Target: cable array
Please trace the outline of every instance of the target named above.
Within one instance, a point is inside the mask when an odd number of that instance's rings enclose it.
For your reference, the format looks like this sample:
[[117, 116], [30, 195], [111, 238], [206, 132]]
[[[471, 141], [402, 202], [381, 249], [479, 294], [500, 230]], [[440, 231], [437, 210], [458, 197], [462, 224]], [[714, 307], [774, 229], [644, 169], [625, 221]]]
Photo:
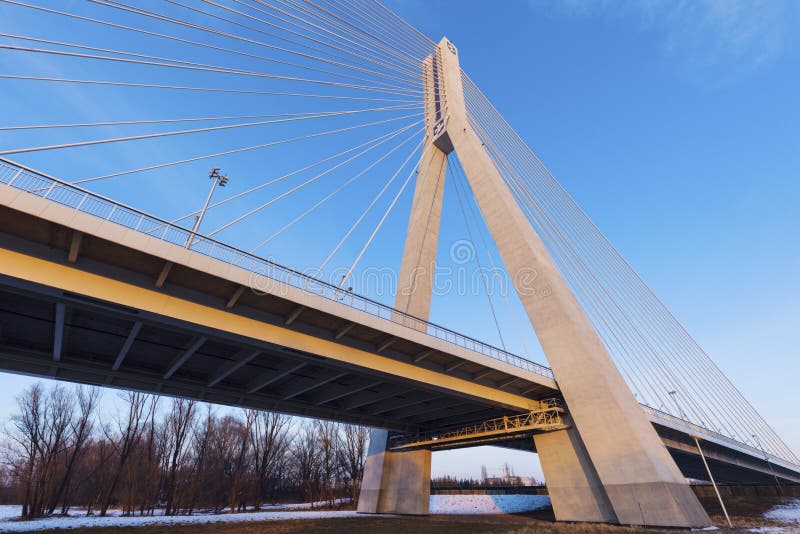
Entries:
[[[210, 193], [204, 210], [187, 205], [185, 195], [160, 200], [161, 207], [179, 210], [167, 219], [191, 228], [208, 210], [215, 221], [199, 231], [255, 252], [272, 251], [290, 231], [344, 199], [348, 205], [318, 226], [342, 234], [315, 270], [318, 277], [333, 260], [347, 254], [345, 273], [335, 283], [344, 288], [404, 197], [427, 146], [424, 110], [443, 94], [427, 92], [425, 59], [438, 53], [435, 43], [375, 0], [166, 0], [156, 3], [131, 0], [103, 0], [58, 4], [44, 0], [0, 0], [5, 18], [36, 16], [42, 22], [29, 32], [16, 23], [14, 33], [0, 33], [0, 57], [6, 69], [0, 76], [5, 91], [40, 91], [42, 100], [58, 101], [78, 89], [103, 116], [59, 116], [51, 121], [25, 117], [16, 123], [0, 123], [0, 156], [15, 155], [31, 166], [59, 166], [54, 174], [75, 173], [71, 183], [114, 191], [112, 196], [139, 195], [143, 189], [157, 190], [162, 180], [181, 180], [208, 165], [241, 165], [249, 176], [232, 180], [227, 197], [212, 200]], [[467, 76], [462, 77], [470, 121], [526, 216], [548, 247], [556, 263], [639, 402], [798, 464], [798, 459], [645, 284]], [[496, 267], [469, 186], [455, 155], [448, 158], [448, 170], [472, 247], [484, 250], [494, 274]], [[475, 254], [502, 346], [505, 342], [483, 267]], [[301, 209], [284, 208], [278, 224], [268, 214], [287, 199], [297, 200]], [[132, 101], [147, 109], [144, 116], [125, 115]], [[507, 297], [503, 297], [523, 347], [525, 343]], [[280, 146], [283, 159], [269, 150]], [[70, 29], [45, 33], [42, 28]]]
[[[209, 165], [253, 168], [252, 162], [264, 161], [265, 178], [235, 176], [217, 198], [210, 197], [205, 209], [189, 211], [184, 203], [173, 223], [191, 226], [199, 217], [208, 216], [200, 233], [223, 238], [250, 250], [270, 253], [276, 241], [334, 203], [345, 201], [362, 214], [319, 267], [319, 273], [335, 257], [350, 266], [341, 283], [351, 276], [411, 182], [422, 142], [425, 80], [421, 62], [435, 50], [434, 43], [374, 0], [165, 0], [156, 4], [129, 0], [89, 0], [83, 3], [58, 5], [42, 0], [0, 0], [0, 8], [14, 17], [36, 16], [36, 26], [14, 25], [14, 31], [0, 31], [0, 58], [9, 66], [0, 76], [6, 87], [21, 92], [30, 87], [52, 94], [55, 101], [72, 87], [95, 96], [104, 116], [74, 117], [0, 124], [0, 156], [19, 157], [38, 168], [63, 161], [102, 162], [106, 165], [76, 164], [72, 183], [99, 189], [118, 198], [149, 188], [193, 174], [201, 186]], [[280, 164], [273, 173], [269, 167], [279, 148], [297, 162], [289, 169]], [[147, 102], [137, 110], [145, 116], [124, 116], [120, 111], [131, 101]], [[257, 230], [273, 213], [280, 213], [280, 224]], [[128, 158], [114, 156], [129, 153], [128, 146], [144, 155], [132, 164]], [[383, 183], [376, 196], [368, 197], [371, 183]], [[360, 239], [363, 232], [365, 240], [354, 253], [349, 241]], [[43, 32], [46, 27], [70, 29], [65, 32]], [[179, 101], [174, 114], [162, 113]]]
[[595, 329], [640, 403], [724, 435], [794, 463], [799, 463], [795, 455], [716, 365], [587, 216], [467, 75], [461, 73], [470, 123], [483, 142], [504, 180], [530, 222], [545, 243], [562, 275], [592, 322]]

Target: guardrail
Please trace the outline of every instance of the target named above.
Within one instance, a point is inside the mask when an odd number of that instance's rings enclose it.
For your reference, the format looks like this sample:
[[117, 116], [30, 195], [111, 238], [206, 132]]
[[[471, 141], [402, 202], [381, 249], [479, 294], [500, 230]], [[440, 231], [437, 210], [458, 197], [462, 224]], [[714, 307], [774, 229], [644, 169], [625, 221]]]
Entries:
[[800, 465], [790, 460], [782, 458], [766, 451], [704, 427], [659, 410], [651, 407], [645, 404], [641, 405], [646, 414], [667, 424], [665, 425], [672, 428], [679, 427], [678, 429], [690, 434], [706, 439], [710, 438], [714, 440], [723, 442], [754, 456], [794, 470], [800, 473]]
[[249, 271], [272, 280], [339, 303], [380, 318], [412, 329], [443, 341], [554, 380], [552, 369], [430, 322], [426, 321], [373, 300], [356, 294], [289, 268], [172, 223], [4, 158], [0, 158], [0, 183], [94, 216], [175, 245], [189, 248], [193, 251]]

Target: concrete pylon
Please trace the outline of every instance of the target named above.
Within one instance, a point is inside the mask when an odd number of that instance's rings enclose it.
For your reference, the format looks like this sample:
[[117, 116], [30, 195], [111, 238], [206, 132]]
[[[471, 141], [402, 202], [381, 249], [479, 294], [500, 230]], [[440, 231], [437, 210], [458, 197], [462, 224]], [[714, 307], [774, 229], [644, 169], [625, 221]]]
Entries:
[[[424, 147], [420, 161], [395, 300], [395, 309], [426, 320], [429, 316], [431, 299], [435, 276], [435, 267], [446, 171], [446, 154], [431, 143], [437, 115], [441, 114], [440, 97], [428, 89], [425, 97], [427, 142]], [[388, 450], [388, 430], [374, 428], [370, 433], [370, 440], [358, 506], [358, 513], [383, 513], [424, 515], [429, 513], [431, 456], [431, 450], [392, 452]], [[432, 62], [430, 57], [424, 63], [426, 80], [431, 78]]]
[[434, 62], [441, 91], [447, 104], [434, 131], [433, 144], [446, 152], [455, 149], [488, 228], [551, 366], [573, 421], [573, 429], [536, 438], [536, 442], [558, 519], [618, 522], [624, 524], [677, 527], [705, 527], [711, 524], [710, 520], [635, 399], [568, 286], [561, 276], [547, 249], [528, 221], [481, 141], [468, 122], [457, 49], [446, 37], [439, 43]]
[[406, 238], [405, 246], [399, 274], [397, 292], [395, 298], [395, 309], [405, 312], [415, 317], [427, 319], [429, 315], [431, 298], [435, 276], [436, 255], [444, 189], [446, 165], [446, 155], [433, 145], [428, 145], [421, 158]]

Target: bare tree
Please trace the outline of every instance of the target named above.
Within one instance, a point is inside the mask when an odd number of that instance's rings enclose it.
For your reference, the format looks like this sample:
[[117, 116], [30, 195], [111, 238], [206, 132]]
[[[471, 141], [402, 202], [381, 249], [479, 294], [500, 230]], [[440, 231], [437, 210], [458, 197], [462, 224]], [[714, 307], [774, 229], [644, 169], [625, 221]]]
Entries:
[[248, 464], [248, 456], [251, 439], [252, 429], [255, 421], [256, 415], [255, 411], [250, 410], [245, 412], [245, 420], [244, 424], [239, 423], [235, 429], [236, 456], [234, 462], [231, 466], [231, 488], [229, 502], [229, 512], [233, 513], [237, 510], [243, 510], [246, 503], [246, 492]]
[[152, 403], [156, 402], [155, 398], [139, 392], [127, 392], [124, 398], [127, 404], [127, 411], [125, 415], [118, 414], [116, 421], [116, 436], [110, 436], [111, 432], [106, 431], [106, 435], [111, 442], [116, 452], [116, 460], [111, 479], [100, 508], [100, 515], [105, 516], [112, 501], [124, 467], [134, 450], [140, 438], [140, 430], [146, 422], [148, 400]]
[[110, 481], [113, 468], [110, 461], [116, 452], [110, 440], [104, 437], [99, 437], [86, 446], [85, 461], [82, 466], [81, 472], [77, 478], [82, 481], [76, 496], [76, 502], [86, 505], [86, 515], [92, 515], [97, 505], [102, 502], [104, 491]]
[[253, 410], [233, 410], [218, 418], [210, 408], [200, 417], [196, 401], [175, 399], [163, 410], [159, 409], [159, 397], [131, 392], [120, 396], [122, 403], [108, 425], [98, 424], [99, 390], [88, 388], [69, 389], [59, 385], [45, 387], [37, 383], [18, 397], [18, 410], [5, 429], [4, 457], [6, 469], [0, 468], [2, 499], [14, 491], [23, 503], [22, 516], [27, 519], [55, 513], [66, 514], [74, 504], [86, 506], [87, 514], [107, 515], [110, 506], [119, 504], [124, 514], [153, 514], [158, 506], [163, 505], [165, 514], [191, 513], [200, 506], [210, 506], [215, 512], [244, 510], [249, 503], [258, 508], [267, 500], [300, 499], [313, 501], [325, 500], [330, 506], [341, 496], [357, 497], [366, 451], [367, 429], [317, 420], [294, 426], [292, 417]]
[[340, 450], [340, 463], [346, 476], [346, 484], [351, 502], [356, 502], [359, 496], [361, 480], [362, 480], [367, 453], [367, 448], [369, 428], [360, 426], [347, 424], [342, 426], [342, 436]]
[[256, 509], [260, 508], [264, 500], [273, 496], [280, 477], [280, 472], [286, 459], [290, 441], [288, 433], [291, 423], [291, 418], [280, 414], [268, 412], [257, 412], [252, 415], [253, 421], [253, 427], [251, 435], [253, 460], [253, 468], [256, 480], [255, 505]]
[[41, 383], [36, 383], [23, 392], [17, 399], [18, 413], [11, 417], [12, 429], [5, 431], [11, 441], [9, 448], [6, 453], [9, 464], [23, 484], [22, 511], [22, 519], [29, 519], [36, 516], [35, 512], [31, 509], [34, 475], [39, 454], [40, 444], [44, 430], [42, 402], [43, 390]]
[[317, 442], [313, 426], [305, 424], [301, 428], [293, 443], [291, 450], [291, 454], [294, 468], [294, 475], [299, 488], [301, 498], [313, 503], [318, 495], [319, 471], [319, 457], [317, 447]]
[[141, 486], [143, 491], [140, 497], [139, 510], [140, 515], [152, 515], [158, 500], [161, 482], [160, 471], [161, 458], [163, 454], [163, 432], [156, 421], [156, 413], [160, 399], [156, 398], [150, 404], [147, 418], [146, 429], [143, 433], [143, 443], [140, 449], [140, 463], [142, 474]]
[[[197, 426], [193, 430], [192, 451], [193, 457], [189, 480], [187, 485], [189, 495], [187, 499], [188, 503], [186, 513], [190, 515], [196, 506], [198, 501], [201, 497], [201, 488], [207, 487], [206, 480], [207, 480], [206, 473], [210, 472], [209, 465], [210, 462], [206, 462], [209, 449], [209, 445], [216, 423], [210, 404], [208, 405], [203, 423]], [[209, 492], [205, 492], [207, 496]]]
[[70, 394], [60, 385], [53, 387], [46, 392], [38, 382], [26, 390], [17, 399], [19, 413], [12, 417], [12, 430], [7, 433], [12, 443], [9, 453], [16, 456], [16, 461], [11, 460], [19, 476], [23, 481], [24, 489], [22, 517], [26, 519], [36, 518], [48, 513], [53, 490], [57, 485], [56, 481], [60, 466], [59, 462], [70, 441], [70, 432], [73, 424], [74, 406]]
[[167, 418], [165, 426], [168, 436], [166, 456], [166, 472], [164, 485], [165, 497], [165, 515], [172, 515], [176, 513], [176, 492], [178, 484], [178, 470], [184, 463], [188, 448], [191, 431], [195, 421], [195, 414], [196, 402], [192, 400], [176, 399], [172, 403], [171, 410]]
[[327, 500], [330, 507], [333, 506], [335, 501], [335, 492], [340, 473], [340, 459], [339, 448], [340, 444], [339, 427], [337, 423], [330, 421], [315, 420], [313, 424], [317, 442], [317, 448], [319, 456], [319, 462], [321, 482], [321, 500]]
[[52, 514], [59, 503], [62, 503], [61, 514], [66, 515], [70, 507], [68, 492], [75, 468], [84, 451], [84, 447], [92, 435], [94, 428], [94, 414], [101, 392], [95, 387], [86, 388], [78, 386], [75, 391], [78, 404], [78, 413], [76, 419], [71, 422], [71, 443], [68, 448], [69, 452], [61, 482], [51, 500], [47, 514]]

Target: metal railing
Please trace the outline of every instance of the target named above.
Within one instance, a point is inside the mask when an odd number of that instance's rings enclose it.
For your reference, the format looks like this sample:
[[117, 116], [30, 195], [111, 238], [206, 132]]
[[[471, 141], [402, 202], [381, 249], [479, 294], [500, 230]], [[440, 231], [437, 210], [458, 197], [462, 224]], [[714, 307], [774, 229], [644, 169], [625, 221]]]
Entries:
[[394, 436], [391, 449], [396, 450], [468, 442], [492, 437], [506, 439], [510, 437], [537, 431], [544, 432], [562, 429], [568, 427], [564, 415], [566, 411], [559, 399], [548, 399], [541, 401], [541, 407], [526, 413], [500, 417], [484, 421], [468, 426], [416, 434]]
[[764, 450], [738, 440], [702, 426], [685, 420], [678, 417], [654, 408], [645, 404], [640, 404], [647, 415], [662, 422], [667, 426], [671, 428], [676, 428], [691, 435], [696, 435], [700, 438], [706, 439], [711, 438], [711, 439], [731, 445], [753, 456], [762, 458], [783, 466], [789, 467], [800, 472], [800, 466], [790, 460], [775, 455]]
[[208, 237], [87, 190], [0, 157], [0, 183], [94, 216], [177, 246], [184, 247], [271, 280], [344, 305], [394, 323], [399, 324], [451, 344], [554, 380], [552, 369], [493, 346], [398, 310], [284, 266]]

